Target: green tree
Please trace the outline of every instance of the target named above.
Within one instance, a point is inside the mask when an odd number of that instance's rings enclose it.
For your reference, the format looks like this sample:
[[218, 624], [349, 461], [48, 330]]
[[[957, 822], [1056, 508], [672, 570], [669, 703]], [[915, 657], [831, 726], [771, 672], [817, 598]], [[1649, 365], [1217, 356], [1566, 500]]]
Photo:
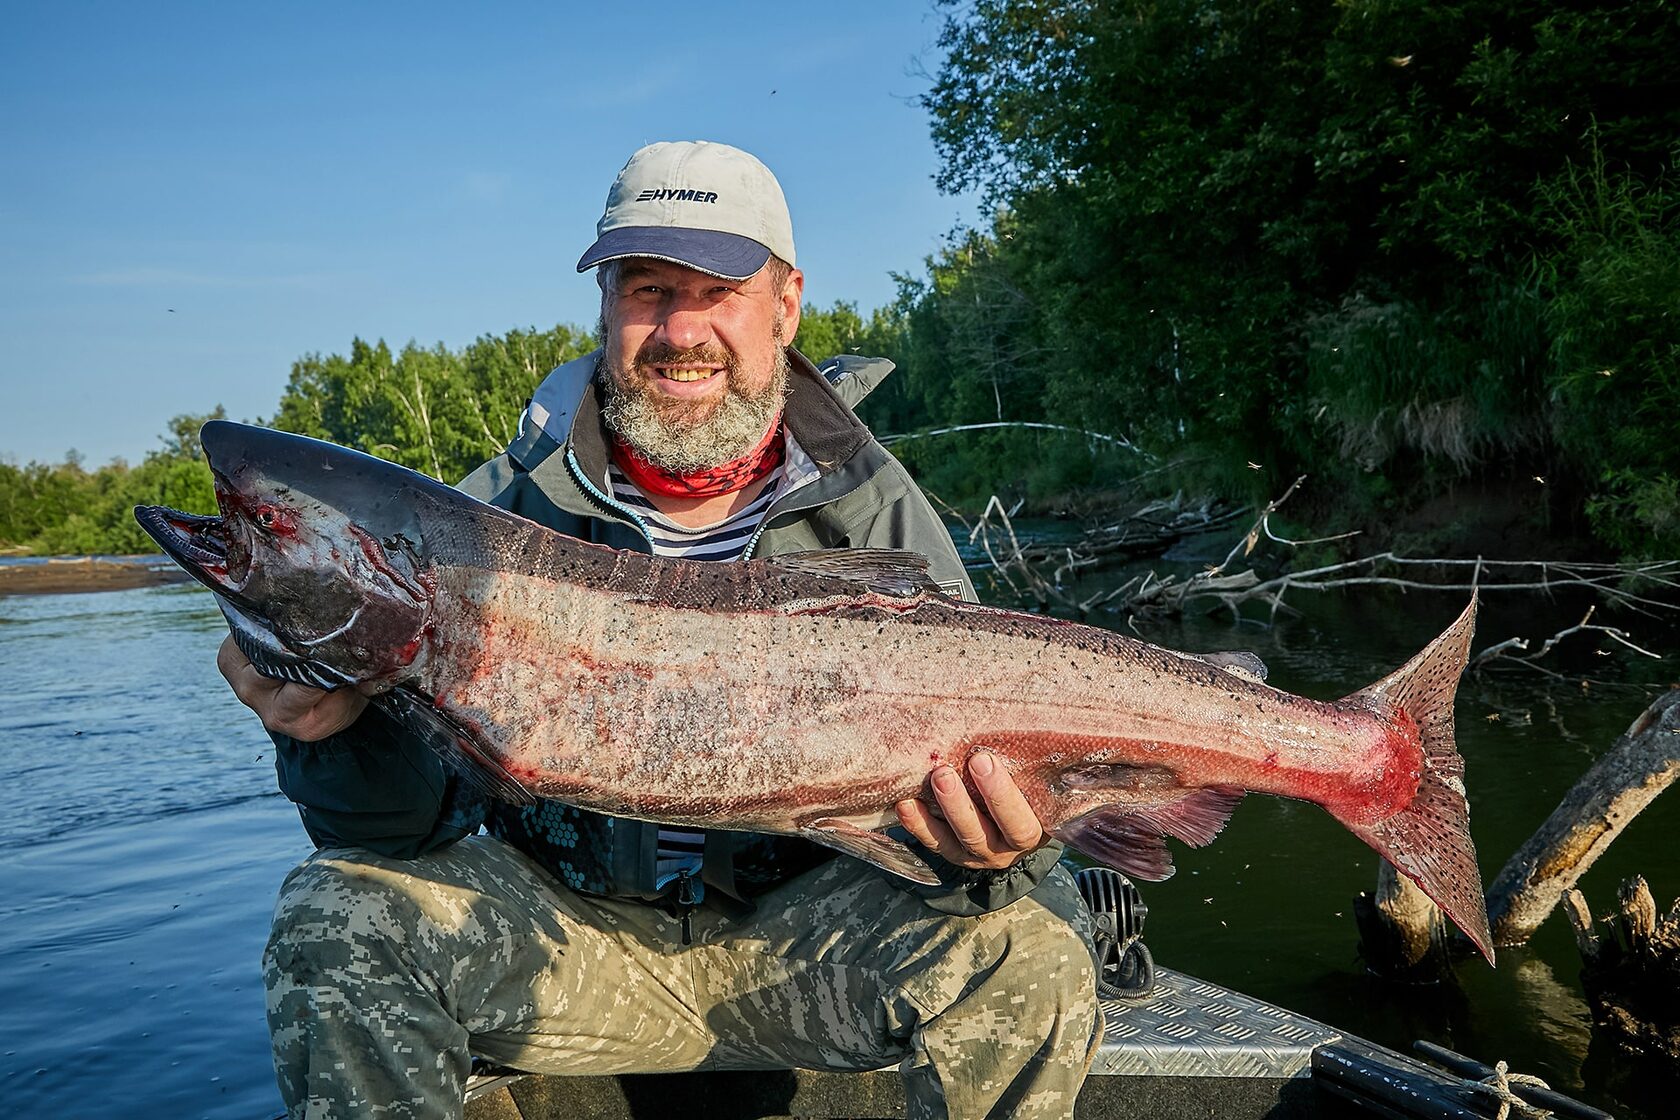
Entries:
[[0, 463], [0, 545], [46, 555], [129, 554], [157, 551], [154, 543], [139, 528], [132, 515], [134, 505], [158, 504], [189, 512], [214, 513], [216, 506], [212, 476], [200, 453], [197, 434], [204, 421], [225, 416], [220, 406], [208, 414], [173, 417], [160, 449], [149, 454], [139, 466], [131, 468], [119, 459], [90, 473], [82, 467], [80, 456], [68, 455], [65, 463], [54, 466], [32, 463], [22, 468]]
[[[977, 384], [994, 383], [993, 409], [1027, 420], [1036, 404], [1048, 419], [1140, 436], [1158, 449], [1211, 464], [1207, 480], [1236, 491], [1306, 467], [1339, 499], [1360, 491], [1415, 496], [1468, 472], [1597, 474], [1587, 440], [1558, 440], [1559, 379], [1572, 376], [1555, 339], [1562, 288], [1589, 280], [1586, 245], [1544, 202], [1596, 159], [1635, 196], [1657, 190], [1680, 129], [1673, 73], [1680, 23], [1660, 0], [1590, 4], [1347, 0], [1335, 6], [1201, 0], [1120, 6], [1089, 0], [949, 0], [941, 44], [946, 57], [926, 98], [947, 190], [980, 189], [998, 216], [972, 256], [935, 261], [909, 310], [913, 374], [951, 387], [947, 402], [978, 420]], [[963, 324], [953, 299], [971, 287], [1020, 295]], [[1010, 368], [997, 378], [975, 377], [989, 351]], [[1036, 390], [1010, 398], [1011, 381]]]
[[549, 331], [513, 330], [502, 336], [484, 336], [457, 353], [439, 344], [427, 350], [411, 343], [395, 355], [383, 341], [373, 344], [354, 338], [348, 356], [311, 354], [295, 362], [273, 422], [276, 427], [358, 448], [452, 482], [504, 448], [515, 433], [518, 417], [534, 388], [549, 370], [594, 348], [593, 336], [576, 327], [558, 326]]

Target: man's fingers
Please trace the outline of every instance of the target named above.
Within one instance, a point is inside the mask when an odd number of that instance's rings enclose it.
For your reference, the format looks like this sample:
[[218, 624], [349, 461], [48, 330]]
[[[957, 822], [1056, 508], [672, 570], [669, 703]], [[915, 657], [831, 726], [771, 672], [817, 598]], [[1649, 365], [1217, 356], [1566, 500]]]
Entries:
[[981, 815], [962, 780], [955, 770], [947, 766], [940, 766], [933, 773], [931, 783], [935, 797], [945, 822], [958, 842], [967, 852], [977, 856], [988, 856], [994, 849], [995, 833]]
[[282, 682], [272, 681], [258, 674], [246, 656], [239, 648], [230, 633], [218, 650], [217, 661], [218, 668], [242, 703], [260, 712], [279, 691]]
[[991, 860], [972, 854], [962, 843], [946, 823], [939, 817], [937, 807], [916, 799], [908, 799], [897, 804], [897, 810], [900, 821], [918, 842], [944, 859], [960, 866], [976, 867], [988, 865]]
[[900, 821], [915, 839], [925, 847], [942, 855], [944, 845], [956, 843], [948, 830], [934, 817], [930, 807], [918, 799], [912, 798], [897, 802], [896, 809]]
[[1009, 771], [988, 751], [977, 751], [968, 763], [968, 774], [980, 796], [974, 798], [956, 770], [946, 765], [935, 768], [928, 779], [933, 799], [931, 804], [918, 798], [898, 802], [898, 819], [917, 841], [949, 861], [970, 868], [1004, 868], [1044, 843], [1043, 827]]
[[1000, 836], [1003, 847], [1013, 851], [1031, 850], [1042, 843], [1044, 833], [1040, 821], [1016, 783], [1006, 766], [999, 764], [990, 751], [977, 751], [969, 764], [969, 773]]
[[317, 741], [341, 731], [355, 721], [367, 706], [368, 697], [352, 688], [330, 692], [293, 683], [273, 680], [260, 675], [229, 635], [218, 650], [217, 665], [240, 701], [257, 713], [266, 729], [304, 741]]

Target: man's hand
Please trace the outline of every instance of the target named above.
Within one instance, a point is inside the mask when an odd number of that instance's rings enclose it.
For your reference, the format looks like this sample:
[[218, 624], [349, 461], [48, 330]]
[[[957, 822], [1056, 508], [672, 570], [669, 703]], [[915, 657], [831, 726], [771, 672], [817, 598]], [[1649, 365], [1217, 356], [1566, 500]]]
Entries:
[[921, 843], [951, 863], [972, 869], [1004, 869], [1043, 844], [1046, 836], [1038, 819], [1006, 767], [1000, 764], [990, 751], [980, 750], [972, 754], [967, 771], [982, 800], [977, 805], [955, 769], [942, 765], [932, 772], [930, 782], [938, 808], [933, 808], [917, 798], [900, 801], [896, 807], [901, 824]]
[[343, 730], [356, 720], [367, 706], [368, 697], [353, 688], [342, 688], [329, 692], [294, 683], [274, 680], [260, 675], [229, 634], [218, 651], [217, 665], [240, 701], [257, 713], [264, 726], [271, 731], [305, 742], [318, 741]]

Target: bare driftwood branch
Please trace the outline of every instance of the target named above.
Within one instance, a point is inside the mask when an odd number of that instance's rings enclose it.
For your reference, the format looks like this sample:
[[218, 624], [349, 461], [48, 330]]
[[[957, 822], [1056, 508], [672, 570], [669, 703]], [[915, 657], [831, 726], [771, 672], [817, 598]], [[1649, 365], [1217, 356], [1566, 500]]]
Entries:
[[[986, 549], [1003, 580], [1014, 589], [1019, 581], [1031, 585], [1040, 603], [1087, 611], [1097, 604], [1139, 615], [1182, 613], [1196, 604], [1242, 617], [1242, 609], [1253, 602], [1263, 605], [1274, 620], [1279, 612], [1299, 613], [1285, 601], [1290, 593], [1374, 586], [1408, 590], [1554, 593], [1568, 589], [1592, 591], [1603, 599], [1645, 614], [1680, 610], [1680, 560], [1623, 564], [1569, 561], [1462, 559], [1401, 556], [1389, 551], [1264, 578], [1252, 568], [1233, 570], [1265, 540], [1289, 547], [1347, 538], [1346, 534], [1293, 542], [1271, 530], [1270, 517], [1299, 489], [1304, 476], [1266, 505], [1222, 561], [1192, 575], [1137, 576], [1115, 589], [1081, 599], [1061, 586], [1068, 577], [1088, 575], [1114, 557], [1142, 553], [1149, 507], [1139, 510], [1129, 526], [1110, 526], [1088, 534], [1082, 542], [1050, 548], [1021, 543], [1010, 528], [1008, 547]], [[1199, 524], [1162, 526], [1157, 544], [1191, 532], [1221, 527], [1235, 521], [1241, 511], [1202, 506], [1198, 512]], [[1583, 630], [1596, 631], [1642, 655], [1658, 656], [1634, 644], [1625, 631], [1583, 621], [1575, 628], [1555, 636], [1553, 642], [1522, 661], [1545, 673], [1535, 662], [1564, 636]], [[1526, 639], [1514, 639], [1483, 656], [1488, 660], [1528, 650]], [[972, 531], [988, 543], [995, 500]], [[1027, 574], [1027, 568], [1048, 563], [1056, 565], [1050, 578]]]
[[1083, 616], [1110, 602], [1150, 592], [1152, 576], [1135, 577], [1114, 588], [1100, 589], [1081, 595], [1074, 586], [1082, 572], [1098, 565], [1105, 556], [1162, 549], [1179, 538], [1226, 525], [1241, 513], [1209, 504], [1185, 506], [1182, 497], [1149, 503], [1076, 545], [1041, 545], [1021, 542], [1011, 519], [1015, 510], [1007, 510], [995, 494], [973, 524], [946, 506], [946, 511], [964, 524], [970, 541], [985, 552], [995, 574], [1015, 596], [1031, 598], [1041, 609], [1056, 608]]
[[[1232, 612], [1245, 603], [1258, 600], [1270, 606], [1274, 616], [1289, 591], [1322, 591], [1361, 586], [1382, 586], [1405, 590], [1505, 592], [1522, 591], [1556, 592], [1568, 588], [1592, 590], [1607, 600], [1644, 612], [1673, 611], [1678, 604], [1637, 593], [1627, 588], [1628, 578], [1638, 576], [1665, 590], [1680, 593], [1680, 561], [1628, 565], [1543, 561], [1500, 561], [1405, 557], [1386, 552], [1259, 581], [1240, 594], [1214, 593], [1188, 586], [1182, 599], [1213, 597]], [[1386, 566], [1411, 575], [1377, 574]]]
[[1489, 915], [1495, 944], [1502, 947], [1524, 944], [1566, 893], [1639, 812], [1680, 776], [1680, 689], [1663, 694], [1645, 710], [1622, 737], [1588, 769], [1541, 826], [1508, 861], [1488, 890]]
[[1476, 672], [1496, 662], [1509, 662], [1551, 673], [1534, 664], [1550, 653], [1566, 638], [1582, 632], [1601, 633], [1629, 649], [1642, 655], [1659, 660], [1662, 656], [1634, 644], [1626, 631], [1589, 622], [1597, 609], [1596, 605], [1588, 608], [1579, 623], [1559, 631], [1546, 640], [1537, 651], [1520, 655], [1514, 651], [1527, 651], [1529, 647], [1528, 638], [1514, 637], [1491, 645], [1471, 660], [1469, 668]]
[[877, 441], [885, 446], [921, 439], [979, 430], [1013, 428], [1047, 430], [1073, 434], [1119, 446], [1150, 459], [1155, 459], [1154, 455], [1140, 448], [1124, 437], [1054, 423], [1016, 421], [996, 421], [951, 426], [916, 432], [879, 436]]

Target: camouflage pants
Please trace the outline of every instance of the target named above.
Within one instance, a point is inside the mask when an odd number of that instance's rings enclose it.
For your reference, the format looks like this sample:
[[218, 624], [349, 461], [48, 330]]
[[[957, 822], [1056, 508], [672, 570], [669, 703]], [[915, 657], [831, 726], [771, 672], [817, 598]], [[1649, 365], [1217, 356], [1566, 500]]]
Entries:
[[765, 895], [752, 915], [734, 921], [703, 907], [692, 915], [692, 945], [681, 945], [678, 921], [649, 905], [573, 893], [508, 845], [481, 835], [413, 861], [387, 859], [353, 848], [320, 850], [291, 873], [282, 889], [264, 962], [276, 1070], [289, 1117], [458, 1117], [471, 1052], [526, 1071], [575, 1075], [715, 1069], [872, 1069], [900, 1062], [912, 1117], [1067, 1117], [1084, 1076], [1097, 1015], [1086, 911], [1066, 870], [1058, 869], [1030, 896], [994, 914], [968, 918], [939, 914], [871, 869], [845, 858], [833, 861]]

